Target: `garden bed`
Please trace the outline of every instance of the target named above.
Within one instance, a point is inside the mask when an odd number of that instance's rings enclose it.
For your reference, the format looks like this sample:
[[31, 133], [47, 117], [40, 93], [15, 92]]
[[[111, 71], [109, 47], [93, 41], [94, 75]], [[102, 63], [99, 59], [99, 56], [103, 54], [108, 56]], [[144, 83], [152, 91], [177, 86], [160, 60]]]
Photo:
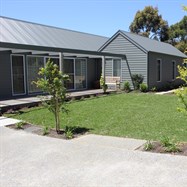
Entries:
[[[26, 123], [19, 128], [14, 124], [6, 126], [7, 127], [16, 130], [24, 131], [30, 133], [38, 135], [50, 137], [54, 138], [65, 139], [70, 139], [77, 138], [81, 136], [85, 135], [89, 133], [89, 129], [84, 128], [80, 127], [71, 127], [69, 133], [70, 134], [65, 134], [68, 133], [64, 130], [61, 130], [61, 131], [58, 135], [55, 129], [53, 129], [53, 128], [46, 131], [44, 129], [43, 127], [37, 126], [27, 123]], [[45, 133], [43, 132], [45, 131]]]
[[187, 156], [187, 144], [186, 142], [178, 143], [177, 147], [178, 149], [178, 151], [167, 151], [167, 147], [164, 147], [160, 142], [156, 141], [152, 142], [151, 141], [152, 147], [153, 148], [146, 150], [146, 144], [143, 145], [137, 149], [137, 150], [149, 152], [156, 153], [160, 153], [169, 154], [176, 155]]

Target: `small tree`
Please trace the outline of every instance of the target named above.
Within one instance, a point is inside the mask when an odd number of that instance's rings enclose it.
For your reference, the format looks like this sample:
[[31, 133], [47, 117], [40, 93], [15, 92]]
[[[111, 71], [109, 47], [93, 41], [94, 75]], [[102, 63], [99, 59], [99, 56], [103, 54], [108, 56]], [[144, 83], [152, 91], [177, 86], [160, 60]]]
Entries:
[[[186, 113], [187, 116], [187, 67], [185, 67], [185, 65], [183, 66], [178, 66], [179, 76], [176, 78], [183, 80], [184, 82], [184, 84], [182, 88], [177, 90], [176, 92], [175, 92], [177, 96], [178, 96], [180, 101], [183, 105], [183, 107], [179, 107], [178, 109], [181, 113], [182, 112]], [[187, 58], [185, 62], [184, 60], [184, 64], [187, 64]]]
[[105, 80], [103, 76], [101, 74], [100, 81], [100, 85], [103, 90], [103, 91], [105, 94], [108, 88], [108, 86], [105, 82]]
[[48, 109], [53, 113], [55, 117], [56, 131], [59, 135], [60, 131], [60, 111], [64, 111], [67, 112], [66, 108], [64, 106], [66, 95], [66, 89], [64, 86], [64, 81], [68, 79], [68, 75], [63, 75], [61, 71], [58, 70], [58, 66], [49, 60], [48, 61], [45, 67], [40, 69], [39, 74], [42, 78], [39, 78], [37, 82], [34, 82], [35, 84], [45, 92], [49, 93], [50, 97], [51, 98], [44, 101], [44, 102]]

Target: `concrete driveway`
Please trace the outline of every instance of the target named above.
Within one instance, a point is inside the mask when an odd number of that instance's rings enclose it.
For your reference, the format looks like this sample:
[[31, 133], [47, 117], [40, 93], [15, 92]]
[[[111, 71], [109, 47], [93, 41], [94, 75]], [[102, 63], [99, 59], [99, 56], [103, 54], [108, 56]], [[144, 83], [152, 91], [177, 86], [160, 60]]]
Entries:
[[5, 127], [0, 127], [0, 186], [5, 187], [31, 187], [29, 186], [36, 187], [57, 187], [74, 186], [78, 187], [101, 186], [117, 186], [115, 187], [126, 186], [187, 186], [187, 157], [142, 152], [132, 150], [137, 146], [141, 145], [144, 141], [131, 140], [127, 139], [92, 135], [88, 135], [80, 138], [69, 141], [39, 136], [20, 131], [12, 130]]

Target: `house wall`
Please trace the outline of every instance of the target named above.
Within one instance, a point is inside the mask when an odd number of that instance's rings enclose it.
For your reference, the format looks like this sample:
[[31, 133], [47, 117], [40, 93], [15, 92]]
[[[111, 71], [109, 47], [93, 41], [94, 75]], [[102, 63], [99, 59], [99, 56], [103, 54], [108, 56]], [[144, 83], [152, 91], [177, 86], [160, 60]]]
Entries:
[[[170, 85], [171, 86], [176, 86], [181, 84], [182, 83], [179, 79], [173, 80], [172, 79], [172, 70], [173, 72], [172, 66], [172, 62], [173, 60], [176, 61], [176, 76], [180, 75], [179, 74], [177, 68], [178, 65], [182, 65], [183, 59], [183, 58], [159, 53], [149, 52], [148, 59], [148, 72], [149, 88], [155, 87], [159, 89], [168, 89]], [[162, 65], [161, 69], [162, 69], [161, 77], [161, 81], [159, 83], [157, 80], [157, 59], [161, 59], [162, 61]]]
[[0, 100], [7, 98], [10, 98], [12, 95], [11, 78], [11, 65], [10, 56], [10, 52], [6, 51], [1, 51], [0, 54]]
[[[147, 53], [146, 53], [133, 44], [126, 38], [123, 36], [119, 34], [101, 51], [104, 52], [109, 52], [113, 53], [122, 54], [126, 55], [127, 59], [126, 60], [122, 59], [122, 63], [121, 70], [122, 73], [121, 82], [128, 81], [131, 83], [131, 87], [132, 86], [131, 75], [136, 73], [138, 74], [142, 74], [144, 77], [144, 83], [146, 84], [148, 83], [147, 76]], [[106, 59], [106, 72], [105, 70], [106, 76], [112, 76], [113, 72], [112, 67], [112, 59]]]

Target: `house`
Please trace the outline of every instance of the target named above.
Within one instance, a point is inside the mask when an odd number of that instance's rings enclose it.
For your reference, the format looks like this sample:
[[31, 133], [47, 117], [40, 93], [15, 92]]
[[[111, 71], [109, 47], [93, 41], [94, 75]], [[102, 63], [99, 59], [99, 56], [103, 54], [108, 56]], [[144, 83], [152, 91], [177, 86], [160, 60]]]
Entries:
[[137, 35], [122, 31], [118, 31], [113, 37], [109, 38], [81, 32], [58, 28], [4, 17], [0, 17], [0, 99], [6, 99], [18, 97], [26, 97], [40, 94], [43, 92], [32, 83], [37, 80], [39, 68], [44, 67], [48, 59], [51, 59], [54, 63], [58, 64], [60, 70], [69, 75], [71, 81], [67, 85], [67, 89], [71, 91], [77, 90], [92, 89], [95, 81], [99, 80], [101, 75], [114, 77], [119, 75], [121, 82], [126, 81], [132, 82], [131, 75], [135, 73], [144, 75], [144, 83], [151, 87], [156, 86], [160, 87], [169, 82], [180, 84], [175, 80], [177, 73], [177, 65], [182, 63], [182, 59], [187, 57], [171, 45], [148, 39]]
[[4, 17], [0, 17], [0, 99], [5, 99], [37, 95], [43, 92], [32, 82], [37, 80], [39, 69], [44, 66], [48, 59], [50, 59], [55, 63], [59, 65], [60, 70], [69, 75], [70, 80], [67, 84], [67, 89], [71, 91], [89, 89], [93, 88], [94, 82], [100, 79], [102, 68], [102, 64], [104, 61], [105, 57], [112, 57], [125, 58], [125, 55], [100, 52], [98, 50], [109, 38], [101, 36], [68, 30], [44, 25], [27, 22]]
[[105, 76], [121, 76], [121, 82], [128, 81], [132, 84], [131, 75], [134, 74], [142, 74], [144, 77], [144, 83], [148, 85], [149, 89], [155, 87], [159, 89], [167, 89], [167, 87], [180, 85], [181, 81], [175, 78], [178, 76], [177, 66], [182, 65], [183, 61], [187, 56], [171, 45], [169, 44], [147, 38], [136, 34], [120, 30], [110, 38], [98, 51], [105, 52], [109, 52], [121, 54], [125, 54], [127, 58], [123, 60], [121, 59], [106, 59]]

